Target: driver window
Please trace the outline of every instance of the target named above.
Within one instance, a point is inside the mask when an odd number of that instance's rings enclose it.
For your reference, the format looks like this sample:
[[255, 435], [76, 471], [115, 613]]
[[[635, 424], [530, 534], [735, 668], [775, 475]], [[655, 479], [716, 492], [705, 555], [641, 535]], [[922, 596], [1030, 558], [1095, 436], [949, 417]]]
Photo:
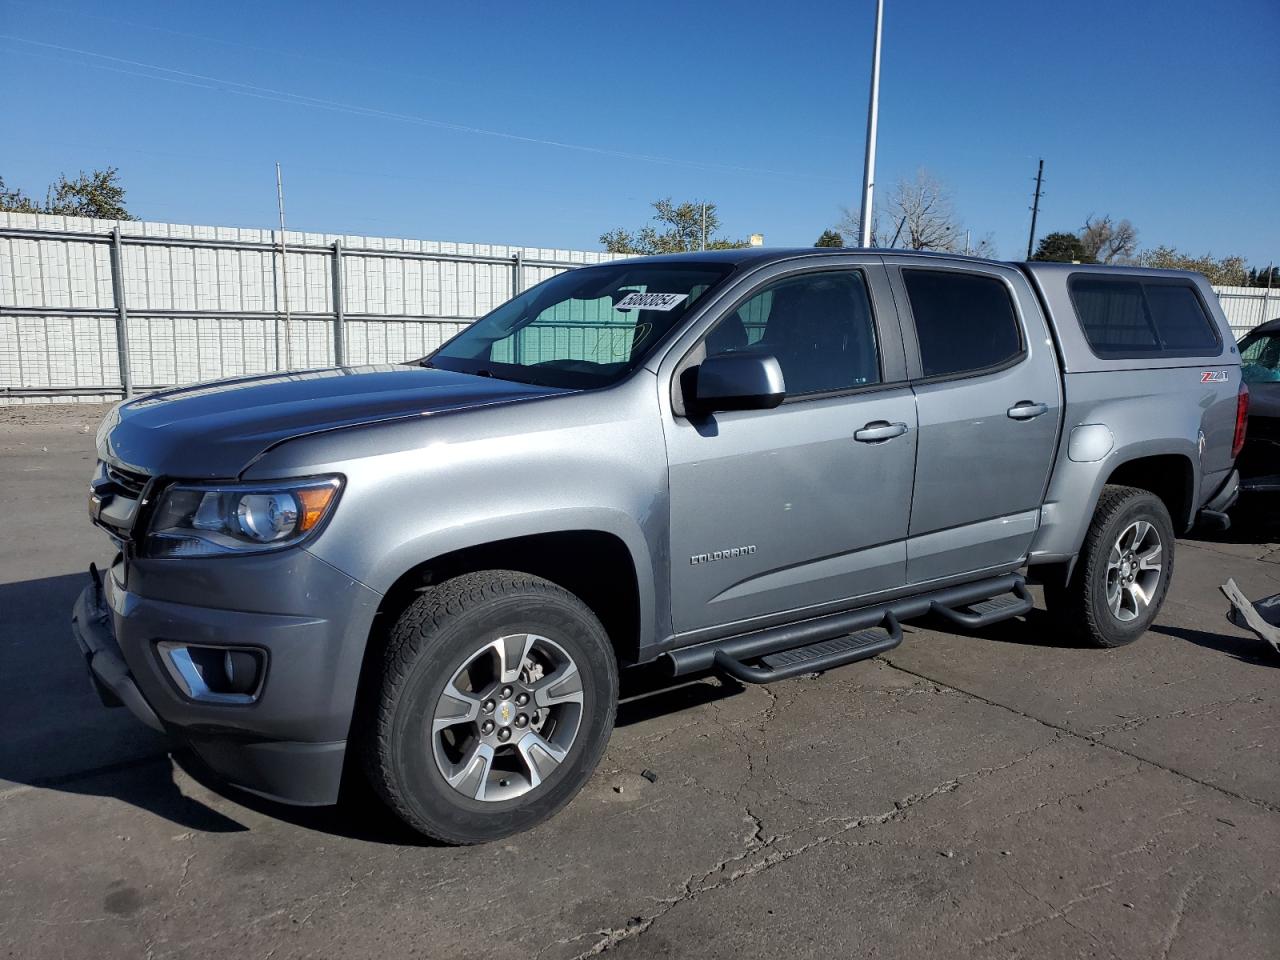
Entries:
[[772, 282], [716, 324], [705, 340], [706, 356], [747, 351], [774, 355], [782, 370], [788, 398], [839, 391], [880, 383], [881, 377], [871, 304], [865, 281], [860, 271], [840, 270], [804, 274]]

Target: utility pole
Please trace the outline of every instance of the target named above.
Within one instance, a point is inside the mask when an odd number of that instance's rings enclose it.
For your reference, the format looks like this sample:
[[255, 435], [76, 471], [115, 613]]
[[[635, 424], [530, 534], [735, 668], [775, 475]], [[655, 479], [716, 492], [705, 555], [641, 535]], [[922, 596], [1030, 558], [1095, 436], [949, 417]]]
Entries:
[[701, 247], [702, 251], [706, 251], [707, 236], [706, 201], [701, 203]]
[[1032, 257], [1039, 203], [1042, 195], [1041, 191], [1044, 162], [1042, 157], [1039, 161], [1032, 211], [1032, 216], [1026, 257], [1029, 261]]
[[291, 369], [290, 316], [287, 263], [287, 251], [285, 233], [285, 214], [282, 185], [281, 163], [276, 162], [276, 175], [279, 221], [282, 276], [282, 290], [284, 314], [284, 330], [286, 363], [284, 369]]
[[869, 103], [860, 223], [860, 246], [866, 248], [871, 246], [871, 225], [874, 207], [874, 174], [876, 149], [883, 7], [883, 0], [877, 0]]
[[1262, 323], [1268, 322], [1268, 307], [1271, 295], [1272, 285], [1274, 274], [1274, 264], [1269, 264], [1267, 270], [1267, 285], [1265, 289], [1262, 304], [1262, 315], [1259, 322]]

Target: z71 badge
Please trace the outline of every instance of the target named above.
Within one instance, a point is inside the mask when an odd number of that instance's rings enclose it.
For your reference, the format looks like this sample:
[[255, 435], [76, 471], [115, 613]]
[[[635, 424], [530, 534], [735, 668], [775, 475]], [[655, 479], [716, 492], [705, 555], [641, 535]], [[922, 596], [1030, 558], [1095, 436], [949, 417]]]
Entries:
[[1202, 371], [1201, 376], [1201, 383], [1227, 382], [1230, 378], [1227, 370], [1218, 370], [1216, 371]]

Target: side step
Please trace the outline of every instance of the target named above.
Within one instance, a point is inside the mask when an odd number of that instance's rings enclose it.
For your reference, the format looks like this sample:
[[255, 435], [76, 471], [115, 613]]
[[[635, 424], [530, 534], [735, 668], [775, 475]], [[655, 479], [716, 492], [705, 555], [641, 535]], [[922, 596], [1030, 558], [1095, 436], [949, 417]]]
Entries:
[[900, 624], [891, 612], [886, 611], [882, 624], [878, 627], [864, 629], [847, 635], [767, 655], [760, 658], [762, 666], [753, 666], [732, 658], [723, 651], [717, 651], [714, 660], [715, 668], [742, 682], [751, 683], [768, 683], [804, 674], [823, 671], [873, 657], [896, 647], [902, 642], [903, 636]]
[[681, 676], [713, 669], [745, 683], [767, 683], [807, 673], [818, 672], [879, 655], [898, 646], [903, 640], [899, 621], [937, 613], [964, 627], [979, 627], [1024, 614], [1034, 606], [1022, 575], [1007, 574], [852, 610], [844, 611], [678, 648], [666, 653], [674, 675]]
[[1024, 582], [1020, 581], [1013, 585], [1009, 593], [961, 606], [947, 606], [935, 601], [931, 605], [931, 611], [956, 624], [970, 628], [978, 628], [1026, 614], [1034, 607], [1034, 601]]

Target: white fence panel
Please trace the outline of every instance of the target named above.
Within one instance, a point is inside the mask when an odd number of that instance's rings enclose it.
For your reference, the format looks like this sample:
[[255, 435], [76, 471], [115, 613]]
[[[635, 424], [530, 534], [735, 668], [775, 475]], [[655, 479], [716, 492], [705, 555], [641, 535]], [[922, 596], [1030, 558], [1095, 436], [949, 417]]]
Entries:
[[[524, 289], [574, 266], [615, 260], [617, 256], [599, 252], [294, 232], [285, 233], [286, 257], [281, 257], [279, 232], [270, 230], [0, 213], [0, 403], [105, 399], [123, 393], [117, 338], [124, 306], [131, 386], [137, 391], [235, 376], [345, 364], [393, 363], [426, 355], [471, 322]], [[1236, 336], [1280, 314], [1280, 292], [1246, 287], [1214, 287]], [[600, 351], [621, 349], [593, 320], [587, 330], [572, 317], [552, 336], [594, 337]], [[124, 303], [116, 304], [113, 280], [117, 255]], [[335, 333], [342, 322], [344, 355], [337, 359]], [[341, 247], [341, 281], [334, 277]], [[340, 291], [341, 315], [334, 309]]]
[[1280, 316], [1280, 288], [1269, 290], [1257, 287], [1215, 286], [1214, 289], [1218, 296], [1224, 312], [1238, 338], [1254, 327]]
[[[117, 338], [122, 322], [127, 335], [130, 382], [135, 391], [241, 375], [359, 363], [393, 363], [426, 355], [473, 320], [532, 284], [576, 265], [614, 260], [613, 254], [287, 231], [282, 255], [277, 231], [166, 223], [101, 221], [70, 217], [0, 213], [0, 403], [103, 399], [123, 393]], [[336, 324], [343, 325], [344, 357], [336, 358]], [[123, 304], [116, 304], [115, 281], [119, 280]], [[342, 281], [334, 278], [339, 255]], [[341, 315], [334, 309], [341, 293]]]

